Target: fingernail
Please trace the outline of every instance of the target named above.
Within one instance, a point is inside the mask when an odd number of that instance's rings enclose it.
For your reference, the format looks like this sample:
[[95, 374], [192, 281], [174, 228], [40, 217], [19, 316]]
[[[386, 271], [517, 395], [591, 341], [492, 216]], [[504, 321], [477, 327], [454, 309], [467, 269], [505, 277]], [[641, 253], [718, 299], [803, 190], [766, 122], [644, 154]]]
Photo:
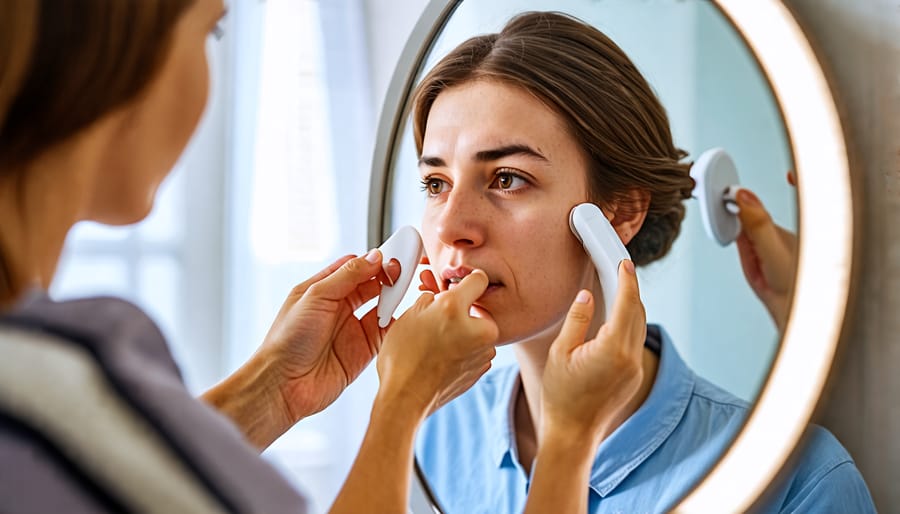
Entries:
[[756, 195], [747, 189], [742, 188], [738, 192], [736, 196], [737, 200], [742, 204], [749, 206], [755, 206], [753, 207], [761, 206], [761, 202], [756, 196]]
[[628, 273], [634, 274], [635, 273], [635, 269], [633, 261], [627, 259], [622, 261], [622, 264], [625, 269]]
[[365, 256], [365, 260], [369, 262], [370, 263], [374, 263], [378, 262], [379, 258], [379, 253], [381, 252], [377, 249], [371, 249]]
[[580, 290], [575, 299], [576, 303], [584, 304], [588, 303], [591, 297], [591, 294], [586, 290]]

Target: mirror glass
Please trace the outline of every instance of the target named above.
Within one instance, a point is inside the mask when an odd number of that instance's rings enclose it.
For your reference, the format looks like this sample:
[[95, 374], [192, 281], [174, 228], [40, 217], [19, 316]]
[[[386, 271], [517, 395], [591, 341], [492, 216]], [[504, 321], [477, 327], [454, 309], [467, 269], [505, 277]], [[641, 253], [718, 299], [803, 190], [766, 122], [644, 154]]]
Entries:
[[[742, 185], [757, 193], [779, 225], [797, 232], [796, 193], [786, 180], [787, 171], [793, 169], [791, 149], [782, 117], [765, 76], [747, 46], [713, 2], [702, 0], [497, 0], [490, 2], [461, 1], [434, 40], [423, 43], [429, 50], [417, 80], [458, 44], [475, 35], [498, 32], [513, 15], [530, 10], [564, 11], [598, 28], [623, 49], [651, 85], [667, 111], [676, 146], [688, 152], [687, 162], [695, 160], [703, 151], [716, 147], [725, 148], [735, 161]], [[637, 271], [649, 323], [662, 325], [686, 363], [695, 373], [743, 399], [752, 402], [764, 382], [780, 341], [773, 322], [744, 279], [735, 244], [723, 248], [705, 233], [697, 199], [686, 200], [687, 213], [678, 238], [667, 256]], [[425, 199], [419, 174], [411, 121], [407, 115], [393, 145], [392, 165], [386, 170], [387, 190], [382, 239], [404, 224], [421, 228]], [[512, 344], [499, 348], [494, 368], [514, 362]], [[401, 309], [412, 302], [418, 294], [412, 287]]]

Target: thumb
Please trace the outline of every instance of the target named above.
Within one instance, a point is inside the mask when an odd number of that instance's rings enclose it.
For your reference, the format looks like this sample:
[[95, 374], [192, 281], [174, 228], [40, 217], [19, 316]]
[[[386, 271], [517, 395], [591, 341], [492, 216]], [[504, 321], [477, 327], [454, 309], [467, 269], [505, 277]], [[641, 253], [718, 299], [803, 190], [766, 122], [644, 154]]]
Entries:
[[593, 296], [589, 290], [581, 290], [570, 307], [559, 334], [554, 341], [552, 346], [558, 351], [562, 351], [567, 353], [584, 342], [594, 314], [594, 305]]
[[756, 195], [746, 188], [743, 188], [737, 193], [736, 198], [739, 208], [738, 216], [741, 223], [742, 230], [747, 236], [751, 243], [756, 246], [769, 243], [767, 240], [771, 237], [776, 235], [774, 223], [770, 215]]
[[640, 332], [646, 330], [646, 314], [640, 296], [639, 286], [633, 262], [629, 260], [622, 260], [618, 269], [618, 287], [612, 311], [608, 316], [606, 324], [620, 330]]
[[383, 271], [381, 266], [382, 256], [379, 250], [375, 249], [362, 256], [353, 258], [347, 261], [342, 265], [337, 270], [315, 284], [310, 289], [315, 291], [315, 295], [328, 300], [343, 300], [360, 285], [374, 278]]

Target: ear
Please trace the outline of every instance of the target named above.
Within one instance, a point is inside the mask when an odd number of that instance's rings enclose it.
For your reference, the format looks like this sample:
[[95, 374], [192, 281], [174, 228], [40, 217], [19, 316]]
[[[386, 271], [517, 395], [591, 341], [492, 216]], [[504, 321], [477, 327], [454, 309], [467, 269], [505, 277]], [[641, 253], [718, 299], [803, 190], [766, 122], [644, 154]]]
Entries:
[[651, 195], [648, 191], [640, 189], [632, 189], [626, 193], [623, 197], [615, 201], [610, 207], [612, 217], [610, 221], [619, 236], [626, 245], [631, 241], [641, 228], [646, 218], [649, 207]]

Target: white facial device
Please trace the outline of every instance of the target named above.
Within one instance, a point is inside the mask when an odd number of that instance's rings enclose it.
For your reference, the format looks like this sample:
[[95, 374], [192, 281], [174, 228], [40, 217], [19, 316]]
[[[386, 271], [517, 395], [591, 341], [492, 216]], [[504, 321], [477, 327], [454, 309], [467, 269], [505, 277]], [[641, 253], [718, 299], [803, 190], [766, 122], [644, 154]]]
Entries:
[[619, 237], [599, 207], [591, 203], [582, 203], [573, 208], [570, 213], [569, 222], [571, 230], [582, 244], [593, 263], [598, 274], [603, 292], [606, 317], [610, 317], [618, 285], [618, 266], [623, 259], [630, 259], [630, 255]]
[[699, 200], [702, 221], [709, 237], [724, 247], [733, 242], [740, 233], [741, 227], [737, 214], [739, 210], [734, 196], [741, 189], [735, 164], [728, 154], [722, 148], [715, 148], [702, 153], [692, 166], [690, 173], [695, 182], [693, 197]]
[[391, 259], [397, 259], [401, 267], [400, 275], [393, 286], [382, 285], [377, 307], [377, 315], [379, 322], [379, 327], [384, 328], [389, 324], [395, 311], [401, 302], [409, 287], [423, 253], [423, 243], [417, 230], [413, 227], [408, 225], [400, 228], [385, 241], [379, 248], [383, 256], [383, 267], [387, 273], [387, 265]]

